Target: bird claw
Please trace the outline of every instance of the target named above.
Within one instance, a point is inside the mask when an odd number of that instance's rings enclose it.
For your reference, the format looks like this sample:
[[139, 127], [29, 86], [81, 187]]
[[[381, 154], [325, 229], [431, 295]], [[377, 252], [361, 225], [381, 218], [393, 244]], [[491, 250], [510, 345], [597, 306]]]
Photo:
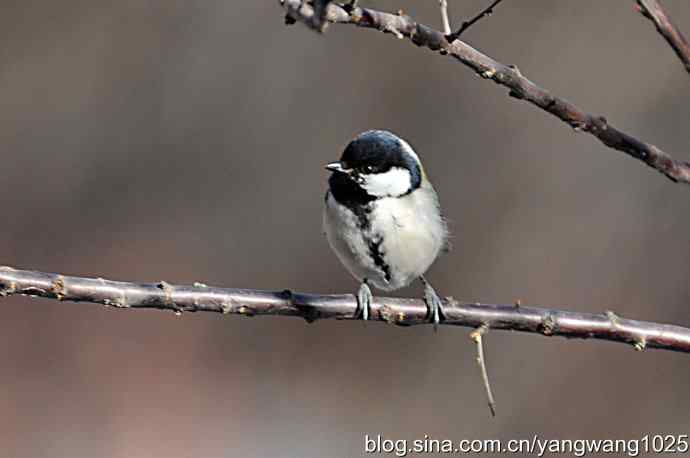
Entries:
[[365, 322], [369, 319], [371, 303], [373, 302], [373, 296], [369, 287], [366, 282], [362, 282], [358, 291], [357, 296], [358, 308], [357, 312], [357, 316], [361, 316], [361, 317]]
[[424, 300], [428, 309], [429, 322], [433, 323], [434, 332], [437, 332], [439, 323], [440, 323], [443, 316], [443, 304], [440, 298], [431, 285], [424, 279], [422, 279], [424, 286]]

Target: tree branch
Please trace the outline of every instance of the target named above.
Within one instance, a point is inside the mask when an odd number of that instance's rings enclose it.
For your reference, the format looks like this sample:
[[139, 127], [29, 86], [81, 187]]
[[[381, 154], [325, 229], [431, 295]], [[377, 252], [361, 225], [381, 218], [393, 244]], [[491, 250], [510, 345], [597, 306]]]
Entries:
[[483, 18], [492, 14], [493, 14], [493, 9], [504, 0], [494, 0], [490, 5], [479, 13], [474, 17], [468, 21], [464, 21], [461, 26], [456, 32], [451, 34], [445, 33], [447, 36], [447, 40], [451, 42], [458, 39], [464, 32], [474, 24]]
[[643, 16], [647, 18], [655, 24], [657, 30], [664, 38], [672, 48], [683, 64], [687, 72], [690, 73], [690, 47], [686, 39], [673, 23], [662, 7], [659, 1], [655, 0], [636, 0], [637, 5], [637, 9]]
[[[604, 117], [590, 114], [564, 99], [555, 96], [523, 76], [516, 67], [503, 64], [487, 56], [460, 40], [449, 43], [443, 33], [416, 22], [410, 16], [399, 14], [392, 14], [366, 8], [356, 7], [349, 13], [344, 7], [330, 2], [326, 16], [328, 22], [349, 24], [390, 33], [399, 38], [407, 38], [415, 44], [445, 54], [451, 55], [483, 77], [509, 89], [509, 95], [515, 98], [525, 100], [565, 122], [577, 131], [586, 132], [596, 137], [606, 146], [621, 151], [653, 168], [675, 182], [690, 184], [690, 162], [676, 160], [655, 146], [640, 140], [615, 128]], [[279, 0], [289, 16], [296, 20], [309, 23], [313, 14], [313, 9], [297, 0]]]
[[451, 33], [451, 28], [449, 19], [448, 14], [448, 9], [447, 0], [439, 0], [442, 20], [442, 25], [443, 33], [447, 35]]
[[[136, 283], [106, 280], [101, 278], [88, 278], [0, 267], [0, 297], [20, 294], [68, 301], [93, 303], [120, 308], [168, 310], [179, 314], [185, 312], [210, 312], [248, 316], [267, 315], [300, 317], [310, 322], [320, 319], [355, 319], [358, 304], [352, 294], [326, 295], [298, 293], [287, 290], [276, 292], [258, 290], [210, 287], [196, 282], [193, 286], [172, 285], [166, 282], [152, 283]], [[478, 328], [508, 330], [571, 338], [591, 338], [631, 344], [638, 350], [654, 348], [690, 353], [690, 329], [672, 325], [623, 319], [610, 312], [602, 314], [591, 314], [523, 306], [518, 304], [504, 305], [469, 303], [460, 303], [446, 297], [442, 324]], [[372, 312], [370, 319], [404, 326], [428, 323], [427, 308], [423, 301], [414, 299], [376, 297], [371, 306]]]
[[470, 338], [476, 343], [477, 349], [477, 362], [480, 368], [482, 378], [487, 396], [487, 402], [492, 416], [496, 417], [496, 403], [492, 391], [486, 365], [483, 347], [483, 336], [488, 331], [488, 327], [486, 325], [482, 325], [471, 333], [470, 334]]

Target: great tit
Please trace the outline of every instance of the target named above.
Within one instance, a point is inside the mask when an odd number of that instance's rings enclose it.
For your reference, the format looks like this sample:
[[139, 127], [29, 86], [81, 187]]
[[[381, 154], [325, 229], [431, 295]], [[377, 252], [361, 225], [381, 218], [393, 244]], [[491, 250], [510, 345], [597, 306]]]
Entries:
[[436, 328], [442, 316], [442, 301], [423, 275], [447, 245], [448, 233], [446, 222], [442, 216], [437, 194], [429, 181], [417, 154], [407, 142], [391, 132], [380, 130], [370, 130], [360, 134], [347, 145], [339, 161], [327, 164], [326, 169], [332, 172], [328, 182], [323, 219], [324, 229], [331, 247], [347, 270], [361, 283], [357, 296], [359, 313], [364, 320], [369, 319], [372, 296], [369, 284], [383, 291], [393, 291], [408, 285], [416, 279], [422, 281], [429, 318]]

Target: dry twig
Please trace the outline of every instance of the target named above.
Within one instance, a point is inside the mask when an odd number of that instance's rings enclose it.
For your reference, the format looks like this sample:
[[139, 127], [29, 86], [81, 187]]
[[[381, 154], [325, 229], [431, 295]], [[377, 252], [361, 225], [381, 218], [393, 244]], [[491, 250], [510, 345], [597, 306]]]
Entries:
[[451, 28], [447, 8], [447, 0], [439, 0], [442, 20], [442, 25], [443, 33], [447, 35], [451, 33]]
[[[118, 308], [167, 310], [180, 314], [184, 312], [210, 312], [251, 316], [263, 315], [300, 317], [310, 322], [320, 319], [356, 319], [357, 301], [352, 294], [324, 295], [298, 293], [287, 290], [277, 292], [256, 290], [209, 287], [199, 283], [189, 286], [174, 285], [164, 282], [150, 284], [114, 281], [97, 278], [88, 278], [0, 267], [0, 296], [21, 295], [35, 296], [67, 301], [95, 303]], [[625, 319], [608, 312], [600, 315], [524, 306], [470, 303], [459, 303], [450, 298], [445, 299], [443, 324], [476, 328], [484, 326], [488, 329], [500, 329], [571, 338], [599, 339], [630, 344], [636, 349], [655, 348], [690, 353], [690, 329], [671, 325]], [[371, 305], [372, 313], [371, 319], [404, 326], [428, 323], [427, 308], [423, 301], [414, 299], [376, 297]]]
[[488, 405], [491, 413], [495, 418], [496, 412], [495, 406], [496, 405], [491, 388], [487, 370], [485, 360], [483, 346], [483, 336], [489, 330], [488, 326], [482, 325], [471, 333], [470, 334], [470, 338], [477, 344], [477, 362], [480, 368], [483, 382], [486, 390]]
[[685, 37], [673, 23], [662, 7], [659, 1], [655, 0], [636, 0], [637, 4], [637, 10], [644, 16], [650, 20], [655, 24], [657, 30], [664, 38], [672, 48], [683, 64], [687, 72], [690, 73], [690, 47]]
[[[645, 163], [675, 182], [690, 184], [690, 162], [674, 159], [654, 145], [642, 141], [616, 128], [608, 122], [606, 118], [588, 113], [566, 100], [556, 96], [524, 77], [516, 67], [503, 64], [487, 56], [460, 40], [448, 41], [443, 33], [416, 22], [410, 16], [392, 14], [365, 8], [357, 7], [349, 12], [341, 6], [331, 2], [326, 15], [328, 22], [350, 24], [365, 28], [370, 28], [394, 35], [399, 38], [407, 38], [413, 43], [440, 53], [451, 55], [483, 77], [509, 89], [509, 95], [517, 99], [524, 100], [557, 117], [579, 132], [586, 132], [594, 136], [607, 146], [620, 151]], [[296, 20], [310, 22], [314, 10], [302, 5], [300, 0], [280, 0], [288, 15]]]
[[480, 20], [485, 17], [493, 14], [493, 9], [504, 0], [494, 0], [491, 5], [482, 11], [474, 17], [468, 21], [464, 21], [459, 30], [452, 34], [445, 33], [447, 40], [451, 42], [458, 39], [467, 29]]

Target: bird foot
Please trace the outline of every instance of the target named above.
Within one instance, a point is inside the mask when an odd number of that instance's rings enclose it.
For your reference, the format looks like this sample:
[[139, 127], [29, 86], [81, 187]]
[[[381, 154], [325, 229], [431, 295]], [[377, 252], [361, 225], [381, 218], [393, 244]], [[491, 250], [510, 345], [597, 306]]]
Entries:
[[373, 301], [373, 296], [369, 287], [365, 280], [360, 286], [357, 295], [358, 308], [357, 312], [357, 316], [361, 316], [362, 319], [366, 321], [369, 319], [371, 305]]
[[440, 298], [431, 285], [422, 276], [421, 280], [424, 286], [424, 300], [428, 309], [429, 322], [434, 324], [434, 332], [437, 332], [439, 323], [440, 323], [443, 316], [443, 304]]

